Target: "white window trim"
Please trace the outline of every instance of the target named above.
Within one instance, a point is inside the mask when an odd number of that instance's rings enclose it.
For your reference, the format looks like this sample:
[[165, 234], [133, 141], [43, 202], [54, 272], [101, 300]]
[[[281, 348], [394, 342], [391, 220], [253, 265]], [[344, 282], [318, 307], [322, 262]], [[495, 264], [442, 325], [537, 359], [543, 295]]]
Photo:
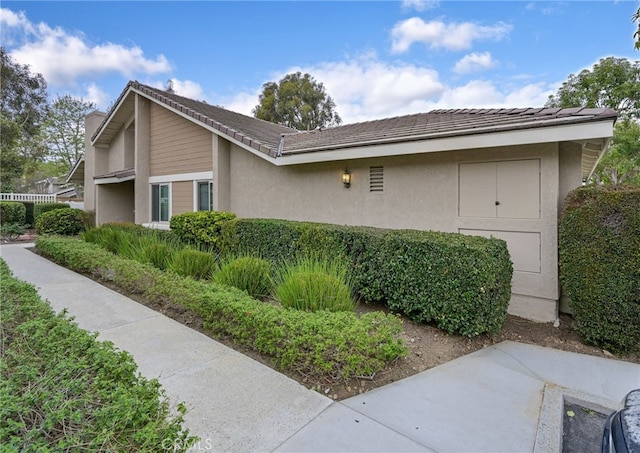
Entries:
[[[150, 195], [149, 200], [149, 212], [151, 221], [150, 224], [159, 225], [168, 225], [172, 216], [172, 182], [162, 181], [160, 182], [150, 183], [150, 187], [149, 192]], [[163, 220], [155, 221], [152, 220], [153, 214], [153, 190], [151, 186], [155, 185], [168, 185], [168, 221], [161, 221]]]
[[[199, 198], [198, 200], [199, 194], [198, 187], [199, 183], [207, 182], [208, 183], [213, 184], [212, 178], [207, 179], [201, 179], [193, 181], [193, 211], [196, 212], [199, 210]], [[212, 210], [215, 210], [215, 204], [213, 199], [211, 202]], [[212, 189], [215, 190], [215, 187]]]
[[149, 183], [152, 184], [166, 183], [183, 181], [204, 180], [213, 180], [213, 171], [206, 171], [204, 172], [187, 173], [179, 174], [175, 174], [159, 176], [153, 176], [149, 177]]

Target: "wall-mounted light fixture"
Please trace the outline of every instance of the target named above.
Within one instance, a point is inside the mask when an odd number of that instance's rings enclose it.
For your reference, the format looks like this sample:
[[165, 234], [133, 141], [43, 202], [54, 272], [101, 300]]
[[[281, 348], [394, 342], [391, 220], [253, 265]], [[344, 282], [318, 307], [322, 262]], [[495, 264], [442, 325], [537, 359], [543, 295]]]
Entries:
[[345, 188], [349, 188], [351, 183], [351, 175], [347, 168], [345, 169], [342, 175], [342, 182]]

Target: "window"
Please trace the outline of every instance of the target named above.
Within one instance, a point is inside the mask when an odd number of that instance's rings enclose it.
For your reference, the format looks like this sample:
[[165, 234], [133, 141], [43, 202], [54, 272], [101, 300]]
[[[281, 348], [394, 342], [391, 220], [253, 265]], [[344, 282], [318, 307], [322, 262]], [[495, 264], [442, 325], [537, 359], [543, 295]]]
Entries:
[[170, 217], [169, 208], [169, 184], [152, 184], [152, 222], [168, 222]]
[[201, 181], [197, 183], [197, 207], [198, 211], [213, 211], [213, 183], [209, 181]]

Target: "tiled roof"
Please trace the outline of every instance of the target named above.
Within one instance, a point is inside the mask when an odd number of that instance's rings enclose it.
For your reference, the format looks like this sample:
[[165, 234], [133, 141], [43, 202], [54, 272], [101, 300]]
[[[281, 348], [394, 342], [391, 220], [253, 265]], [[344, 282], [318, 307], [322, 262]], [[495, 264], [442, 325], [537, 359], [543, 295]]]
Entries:
[[286, 136], [283, 148], [283, 154], [290, 154], [363, 145], [428, 139], [503, 131], [545, 127], [615, 118], [618, 114], [611, 109], [569, 108], [565, 109], [551, 108], [522, 108], [520, 109], [468, 109], [434, 110], [429, 112], [371, 121], [331, 128], [298, 133]]
[[[113, 105], [115, 110], [130, 88], [154, 99], [252, 148], [272, 157], [359, 146], [488, 133], [563, 125], [615, 119], [617, 115], [613, 109], [570, 108], [454, 109], [433, 111], [303, 132], [297, 130], [244, 115], [132, 81]], [[110, 121], [112, 111], [106, 116], [105, 120], [93, 136], [94, 141]]]

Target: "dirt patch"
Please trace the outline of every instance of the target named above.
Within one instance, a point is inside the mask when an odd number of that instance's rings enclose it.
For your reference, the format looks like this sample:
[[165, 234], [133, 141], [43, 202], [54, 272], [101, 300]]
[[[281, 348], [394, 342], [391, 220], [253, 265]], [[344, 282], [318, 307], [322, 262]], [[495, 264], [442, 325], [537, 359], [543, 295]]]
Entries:
[[[419, 324], [401, 316], [404, 332], [400, 335], [408, 349], [408, 355], [397, 360], [371, 378], [354, 379], [340, 383], [312, 381], [300, 374], [279, 370], [288, 376], [306, 386], [336, 400], [341, 400], [408, 377], [468, 354], [506, 340], [514, 341], [607, 358], [614, 358], [640, 364], [640, 353], [615, 357], [610, 353], [599, 348], [582, 344], [572, 328], [573, 321], [572, 316], [561, 314], [559, 328], [549, 324], [536, 323], [509, 314], [500, 333], [494, 336], [482, 335], [472, 338], [449, 334], [430, 324]], [[98, 282], [128, 297], [216, 340], [270, 367], [275, 368], [270, 358], [245, 347], [236, 345], [226, 338], [214, 337], [203, 328], [203, 320], [199, 316], [183, 307], [174, 304], [149, 300], [135, 294], [131, 294], [112, 284], [99, 281]], [[362, 313], [377, 310], [388, 312], [385, 307], [360, 304], [355, 311]]]

